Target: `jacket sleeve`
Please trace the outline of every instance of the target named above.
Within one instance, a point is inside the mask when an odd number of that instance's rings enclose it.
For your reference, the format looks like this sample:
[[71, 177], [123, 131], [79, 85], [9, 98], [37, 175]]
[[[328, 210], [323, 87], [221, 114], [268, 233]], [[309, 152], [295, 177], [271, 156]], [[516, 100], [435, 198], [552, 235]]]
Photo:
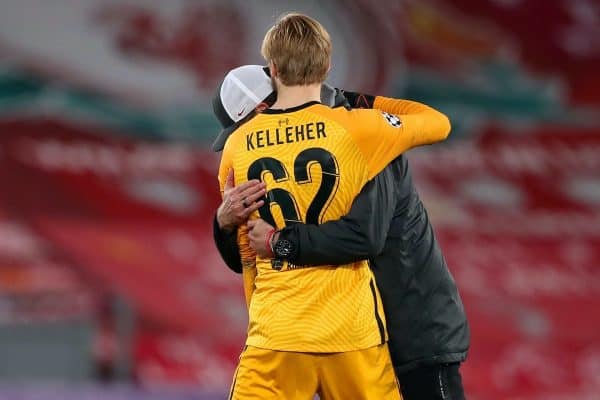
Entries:
[[242, 273], [242, 267], [239, 248], [237, 241], [237, 230], [230, 232], [225, 231], [220, 228], [215, 214], [213, 221], [213, 238], [218, 251], [228, 267], [235, 273]]
[[346, 264], [362, 260], [372, 258], [382, 251], [395, 209], [394, 180], [390, 167], [386, 169], [366, 184], [361, 192], [356, 198], [348, 214], [340, 219], [317, 225], [295, 224], [285, 228], [281, 231], [280, 238], [290, 240], [294, 245], [295, 250], [287, 260], [298, 265]]

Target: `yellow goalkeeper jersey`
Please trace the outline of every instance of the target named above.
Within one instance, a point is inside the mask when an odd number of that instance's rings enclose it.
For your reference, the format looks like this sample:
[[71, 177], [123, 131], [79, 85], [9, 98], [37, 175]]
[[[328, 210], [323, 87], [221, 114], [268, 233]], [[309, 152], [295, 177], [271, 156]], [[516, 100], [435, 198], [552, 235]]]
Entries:
[[[232, 133], [225, 146], [219, 171], [219, 179], [222, 191], [229, 169], [233, 169], [236, 186], [250, 179], [261, 179], [267, 184], [266, 204], [250, 218], [260, 217], [278, 228], [298, 222], [314, 224], [336, 219], [347, 214], [353, 201], [364, 185], [404, 151], [418, 145], [433, 143], [446, 138], [450, 128], [447, 118], [435, 110], [419, 103], [378, 97], [374, 106], [388, 110], [331, 108], [315, 102], [284, 110], [268, 110], [256, 116]], [[305, 267], [285, 263], [280, 271], [271, 259], [258, 258], [248, 245], [247, 228], [241, 227], [238, 236], [244, 270], [256, 267], [253, 273], [244, 274], [246, 289], [254, 283], [249, 304], [248, 345], [275, 350], [305, 352], [338, 352], [360, 350], [384, 343], [387, 339], [382, 305], [373, 275], [366, 261], [340, 266]]]

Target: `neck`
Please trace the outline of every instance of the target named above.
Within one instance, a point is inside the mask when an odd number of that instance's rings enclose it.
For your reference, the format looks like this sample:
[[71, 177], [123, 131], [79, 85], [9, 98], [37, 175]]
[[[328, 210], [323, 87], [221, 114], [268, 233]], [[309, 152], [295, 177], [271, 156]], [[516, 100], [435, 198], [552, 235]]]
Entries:
[[301, 86], [286, 86], [277, 81], [277, 99], [271, 108], [276, 109], [286, 109], [304, 104], [311, 101], [320, 101], [321, 84], [313, 84]]

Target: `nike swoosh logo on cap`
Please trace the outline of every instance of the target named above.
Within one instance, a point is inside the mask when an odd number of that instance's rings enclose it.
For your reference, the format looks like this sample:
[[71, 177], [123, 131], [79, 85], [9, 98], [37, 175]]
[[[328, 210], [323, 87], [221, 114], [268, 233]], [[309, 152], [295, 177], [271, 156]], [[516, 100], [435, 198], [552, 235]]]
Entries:
[[244, 107], [237, 115], [238, 117], [242, 115], [244, 113], [245, 109]]

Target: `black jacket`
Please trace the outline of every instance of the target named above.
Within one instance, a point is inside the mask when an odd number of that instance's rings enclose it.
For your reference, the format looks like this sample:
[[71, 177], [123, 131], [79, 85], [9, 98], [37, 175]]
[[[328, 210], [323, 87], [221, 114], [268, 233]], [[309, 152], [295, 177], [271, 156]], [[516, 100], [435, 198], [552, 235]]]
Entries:
[[[294, 242], [297, 250], [288, 260], [297, 265], [341, 264], [350, 263], [362, 259], [369, 259], [381, 295], [386, 317], [391, 357], [398, 375], [420, 366], [463, 361], [466, 357], [469, 346], [470, 336], [466, 315], [453, 278], [447, 267], [426, 212], [414, 186], [406, 158], [402, 155], [364, 187], [360, 195], [356, 198], [348, 215], [338, 220], [318, 225], [295, 224], [282, 230], [281, 236]], [[220, 252], [229, 267], [236, 272], [241, 272], [241, 266], [235, 234], [227, 234], [220, 231], [215, 219], [214, 227], [215, 241]]]

